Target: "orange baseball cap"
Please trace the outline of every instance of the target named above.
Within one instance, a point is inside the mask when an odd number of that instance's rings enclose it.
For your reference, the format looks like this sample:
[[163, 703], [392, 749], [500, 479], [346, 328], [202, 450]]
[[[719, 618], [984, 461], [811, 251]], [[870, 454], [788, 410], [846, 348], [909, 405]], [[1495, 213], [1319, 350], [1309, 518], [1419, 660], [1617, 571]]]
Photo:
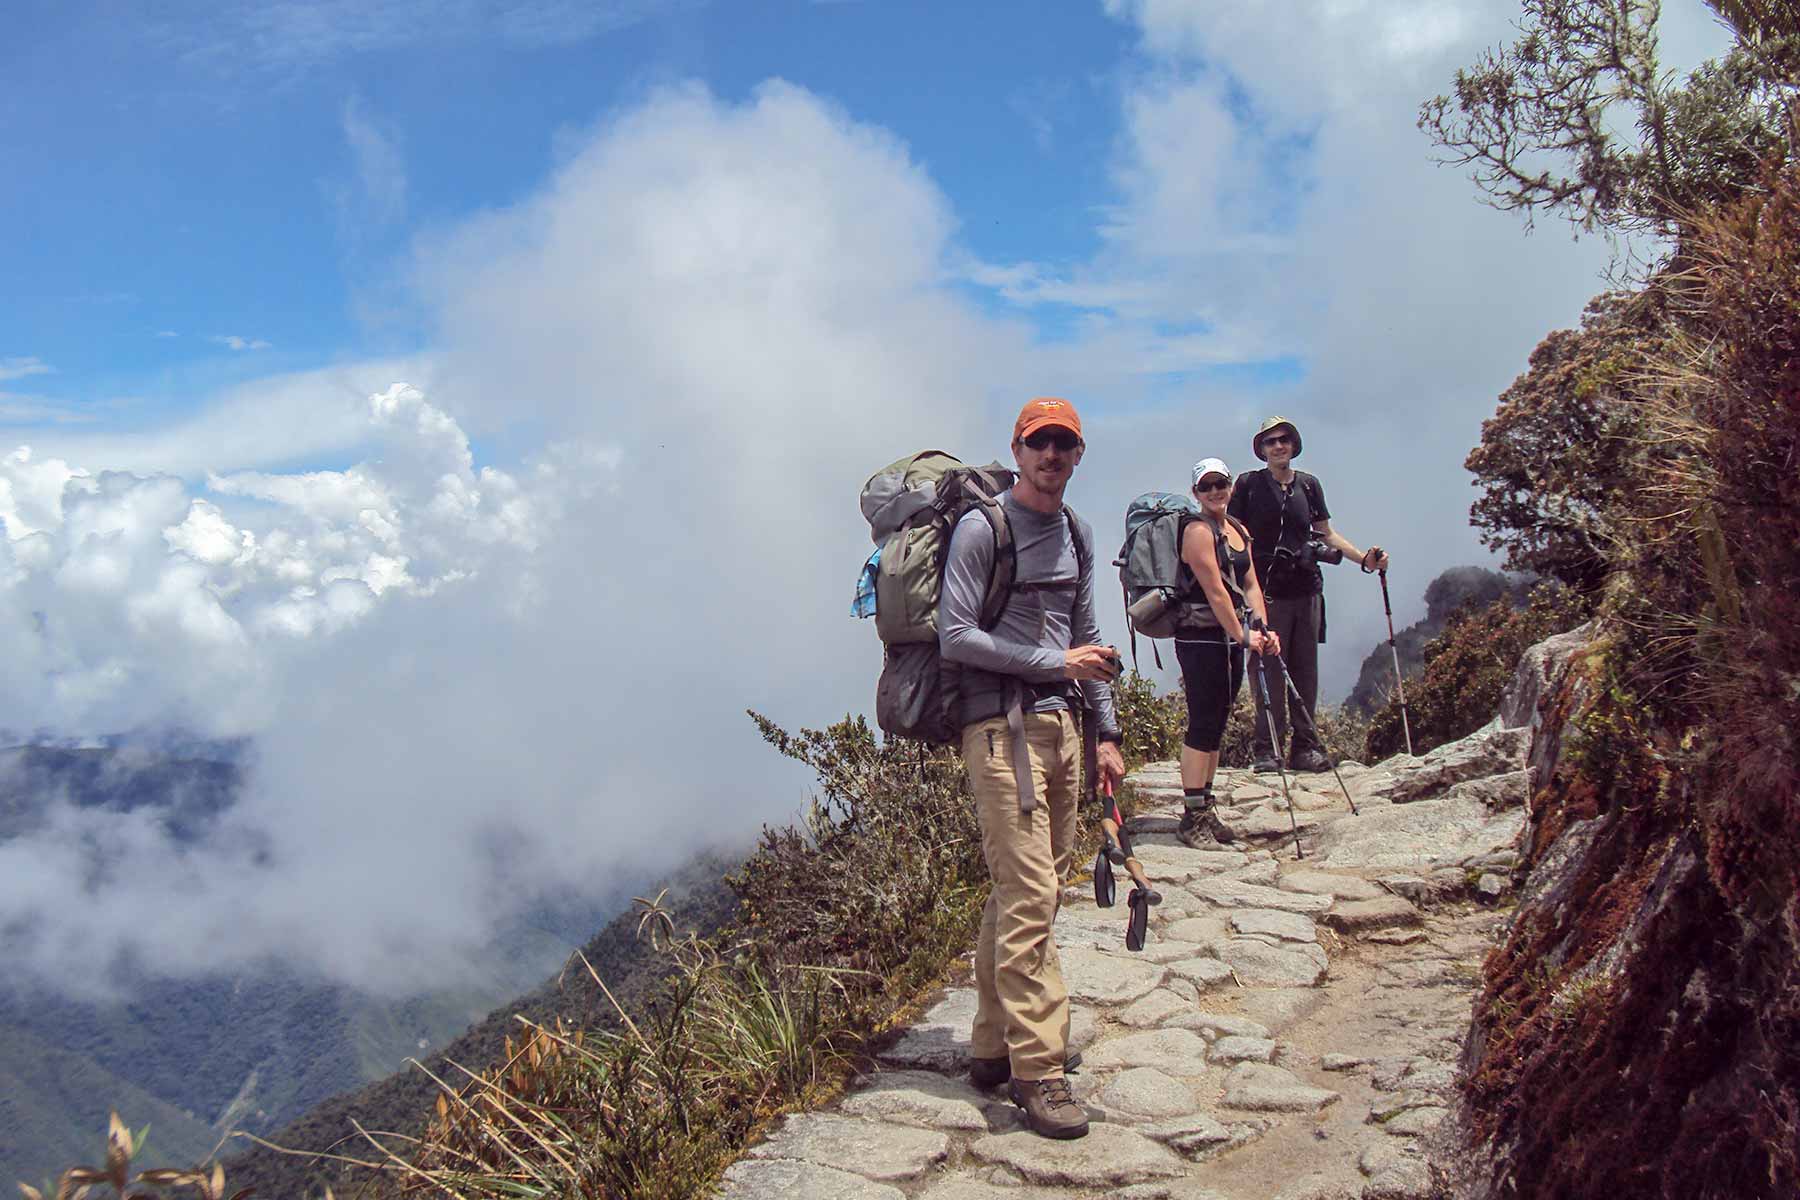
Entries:
[[1015, 425], [1014, 440], [1023, 440], [1043, 428], [1058, 427], [1068, 429], [1078, 437], [1082, 435], [1080, 419], [1074, 407], [1070, 402], [1057, 398], [1041, 397], [1030, 400], [1021, 411]]

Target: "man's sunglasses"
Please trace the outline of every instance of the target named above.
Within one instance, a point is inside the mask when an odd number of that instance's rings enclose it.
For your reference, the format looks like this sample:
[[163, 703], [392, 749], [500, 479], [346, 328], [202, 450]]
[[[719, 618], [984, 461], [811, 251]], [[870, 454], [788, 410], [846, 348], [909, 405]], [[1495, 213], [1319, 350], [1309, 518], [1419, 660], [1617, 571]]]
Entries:
[[1197, 491], [1204, 493], [1229, 489], [1231, 480], [1227, 479], [1212, 478], [1214, 479], [1204, 480], [1195, 485]]
[[1081, 443], [1080, 437], [1071, 431], [1060, 429], [1047, 429], [1038, 431], [1023, 439], [1023, 445], [1035, 451], [1041, 451], [1051, 446], [1062, 452], [1073, 452]]
[[1271, 433], [1263, 437], [1262, 442], [1263, 446], [1280, 445], [1287, 445], [1292, 443], [1292, 439], [1290, 435], [1278, 433]]

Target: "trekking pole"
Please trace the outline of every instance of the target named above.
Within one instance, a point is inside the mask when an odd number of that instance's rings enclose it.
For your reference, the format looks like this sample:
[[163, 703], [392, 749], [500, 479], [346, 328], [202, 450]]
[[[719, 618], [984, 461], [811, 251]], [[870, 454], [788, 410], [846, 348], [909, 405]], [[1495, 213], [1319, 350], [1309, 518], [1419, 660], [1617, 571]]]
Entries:
[[[1262, 663], [1258, 663], [1254, 672], [1263, 700], [1263, 708], [1268, 725], [1271, 742], [1278, 753], [1277, 766], [1284, 799], [1288, 810], [1295, 843], [1297, 859], [1304, 859], [1294, 808], [1285, 775], [1286, 748], [1281, 744], [1274, 719], [1271, 699], [1264, 675]], [[1263, 656], [1259, 651], [1257, 657], [1262, 660]], [[1285, 663], [1282, 668], [1285, 674]]]
[[1401, 709], [1406, 748], [1409, 758], [1413, 753], [1413, 747], [1410, 731], [1409, 711], [1404, 692], [1403, 680], [1393, 623], [1386, 568], [1382, 567], [1378, 572], [1389, 633], [1389, 642], [1396, 674], [1396, 687]]
[[1123, 829], [1123, 819], [1110, 781], [1103, 790], [1105, 802], [1101, 824], [1106, 841], [1106, 855], [1113, 862], [1123, 864], [1135, 883], [1146, 895], [1150, 905], [1160, 904], [1162, 898], [1157, 890], [1152, 887], [1141, 863], [1133, 854], [1129, 836]]
[[1332, 772], [1345, 796], [1353, 815], [1360, 815], [1352, 797], [1339, 772], [1335, 757], [1324, 749], [1324, 742], [1319, 733], [1315, 715], [1305, 707], [1305, 703], [1285, 666], [1285, 660], [1282, 658], [1282, 671], [1288, 694], [1294, 699], [1301, 710], [1306, 712], [1313, 739], [1331, 767]]
[[[1106, 806], [1102, 820], [1102, 829], [1108, 845], [1097, 860], [1097, 866], [1110, 857], [1121, 858], [1135, 885], [1127, 896], [1127, 922], [1125, 942], [1128, 951], [1142, 951], [1146, 941], [1149, 908], [1162, 901], [1161, 893], [1152, 887], [1139, 861], [1131, 852], [1129, 834], [1125, 832], [1113, 789], [1109, 781], [1104, 790]], [[1112, 898], [1110, 891], [1111, 873], [1108, 864], [1107, 873], [1109, 888], [1107, 899], [1108, 907]]]
[[1094, 890], [1097, 907], [1111, 907], [1117, 898], [1112, 866], [1116, 861], [1124, 865], [1134, 884], [1127, 898], [1127, 921], [1125, 943], [1128, 950], [1141, 952], [1146, 942], [1149, 908], [1163, 901], [1160, 892], [1152, 887], [1140, 862], [1131, 852], [1130, 840], [1109, 781], [1104, 791], [1105, 801], [1101, 823], [1104, 843], [1094, 863]]
[[1094, 872], [1096, 904], [1101, 907], [1111, 907], [1116, 896], [1111, 869], [1113, 864], [1123, 865], [1139, 889], [1145, 894], [1147, 903], [1153, 905], [1161, 902], [1160, 893], [1151, 886], [1140, 862], [1133, 854], [1129, 834], [1125, 832], [1113, 785], [1108, 780], [1102, 792], [1099, 784], [1097, 760], [1097, 730], [1094, 714], [1090, 711], [1083, 714], [1083, 789], [1087, 796], [1101, 807], [1102, 847], [1095, 860]]

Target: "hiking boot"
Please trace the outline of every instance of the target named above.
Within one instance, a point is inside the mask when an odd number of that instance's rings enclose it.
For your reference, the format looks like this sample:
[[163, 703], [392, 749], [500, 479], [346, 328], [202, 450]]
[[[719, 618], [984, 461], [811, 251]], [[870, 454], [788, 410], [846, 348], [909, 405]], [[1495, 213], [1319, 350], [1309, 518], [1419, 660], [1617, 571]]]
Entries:
[[1039, 1081], [1022, 1081], [1015, 1079], [1010, 1082], [1011, 1099], [1023, 1109], [1027, 1124], [1033, 1132], [1044, 1138], [1069, 1139], [1084, 1137], [1090, 1129], [1086, 1110], [1075, 1101], [1066, 1078], [1059, 1076]]
[[1270, 774], [1277, 773], [1280, 768], [1278, 760], [1272, 755], [1255, 758], [1252, 770], [1257, 774]]
[[[971, 1057], [969, 1071], [971, 1085], [984, 1091], [1008, 1082], [1011, 1077], [1009, 1057], [990, 1058]], [[1073, 1073], [1081, 1066], [1082, 1056], [1080, 1052], [1074, 1052], [1065, 1059], [1065, 1073]]]
[[1315, 748], [1310, 748], [1299, 752], [1294, 756], [1292, 765], [1294, 770], [1299, 771], [1316, 773], [1329, 772], [1332, 768], [1332, 763], [1322, 750]]
[[1183, 844], [1196, 849], [1207, 849], [1219, 844], [1227, 844], [1237, 841], [1237, 835], [1217, 814], [1212, 805], [1185, 808], [1181, 817], [1176, 836]]

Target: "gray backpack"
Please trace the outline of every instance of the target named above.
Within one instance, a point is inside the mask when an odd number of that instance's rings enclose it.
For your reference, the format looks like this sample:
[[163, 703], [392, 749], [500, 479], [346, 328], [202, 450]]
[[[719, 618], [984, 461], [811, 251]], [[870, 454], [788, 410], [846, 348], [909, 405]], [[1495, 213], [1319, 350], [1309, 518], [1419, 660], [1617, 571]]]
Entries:
[[979, 509], [993, 530], [996, 550], [994, 575], [985, 594], [980, 619], [981, 628], [990, 629], [997, 623], [1009, 599], [1017, 564], [1013, 537], [998, 496], [1013, 485], [1014, 473], [997, 463], [971, 468], [943, 451], [929, 450], [898, 460], [873, 475], [862, 489], [861, 506], [880, 551], [875, 570], [876, 626], [884, 645], [884, 664], [876, 690], [877, 725], [889, 734], [943, 745], [954, 741], [960, 730], [959, 666], [943, 660], [939, 652], [937, 611], [950, 540], [957, 521], [972, 508]]
[[876, 712], [878, 726], [889, 734], [940, 744], [954, 743], [961, 730], [961, 666], [943, 659], [939, 651], [938, 607], [951, 536], [958, 521], [973, 508], [979, 510], [994, 532], [994, 567], [977, 621], [982, 629], [993, 629], [1015, 592], [1078, 587], [1091, 573], [1093, 552], [1071, 510], [1065, 507], [1079, 568], [1076, 584], [1016, 583], [1017, 558], [1013, 535], [998, 496], [1014, 485], [1015, 473], [997, 463], [970, 468], [945, 452], [932, 450], [910, 456], [881, 469], [863, 487], [861, 505], [879, 549], [874, 566], [875, 620], [884, 648], [884, 665], [877, 685]]
[[[1181, 557], [1181, 539], [1188, 522], [1204, 519], [1198, 506], [1189, 496], [1152, 491], [1136, 497], [1128, 507], [1125, 521], [1126, 537], [1114, 565], [1119, 567], [1135, 669], [1137, 661], [1136, 640], [1138, 633], [1152, 639], [1171, 638], [1217, 630], [1219, 622], [1202, 590]], [[1246, 602], [1229, 570], [1225, 570], [1227, 544], [1221, 527], [1211, 528], [1226, 587], [1240, 610]], [[1229, 520], [1249, 542], [1243, 524], [1228, 516]], [[1153, 648], [1157, 666], [1161, 668], [1160, 653]]]

